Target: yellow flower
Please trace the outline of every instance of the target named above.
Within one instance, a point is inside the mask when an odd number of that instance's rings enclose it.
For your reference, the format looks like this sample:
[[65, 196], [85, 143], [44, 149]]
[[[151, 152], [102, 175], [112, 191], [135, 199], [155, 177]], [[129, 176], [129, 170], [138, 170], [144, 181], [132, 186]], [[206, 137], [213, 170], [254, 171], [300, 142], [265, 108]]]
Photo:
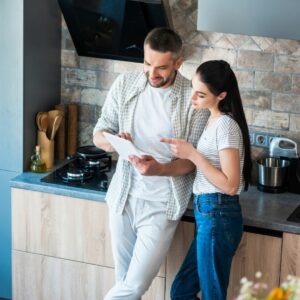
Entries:
[[288, 298], [291, 293], [289, 290], [285, 290], [282, 288], [274, 288], [267, 297], [266, 300], [288, 300]]

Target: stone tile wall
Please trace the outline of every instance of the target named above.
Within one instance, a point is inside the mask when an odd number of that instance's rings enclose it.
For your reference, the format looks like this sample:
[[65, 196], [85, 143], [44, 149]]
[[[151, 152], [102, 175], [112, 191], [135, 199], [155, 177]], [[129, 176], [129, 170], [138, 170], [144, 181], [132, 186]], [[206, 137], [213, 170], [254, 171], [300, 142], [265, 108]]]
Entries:
[[[261, 131], [280, 134], [296, 140], [300, 147], [300, 41], [218, 33], [200, 32], [196, 31], [197, 0], [169, 0], [174, 27], [184, 39], [185, 47], [185, 62], [181, 70], [184, 75], [191, 78], [197, 66], [204, 61], [212, 59], [220, 59], [227, 60], [235, 71], [238, 79], [248, 123], [251, 130]], [[79, 104], [79, 145], [92, 144], [92, 129], [101, 113], [101, 109], [110, 86], [119, 73], [130, 70], [142, 69], [142, 65], [137, 63], [80, 57], [77, 56], [76, 52], [65, 23], [62, 22], [62, 50], [61, 54], [62, 66], [62, 80], [61, 99], [62, 103], [74, 102]], [[259, 149], [253, 149], [254, 157], [260, 154]]]

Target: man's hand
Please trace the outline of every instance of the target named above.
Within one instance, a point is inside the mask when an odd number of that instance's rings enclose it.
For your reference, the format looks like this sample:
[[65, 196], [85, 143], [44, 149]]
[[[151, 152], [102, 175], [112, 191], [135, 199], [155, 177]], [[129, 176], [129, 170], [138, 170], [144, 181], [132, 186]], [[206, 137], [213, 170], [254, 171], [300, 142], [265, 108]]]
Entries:
[[133, 155], [129, 157], [129, 159], [133, 165], [139, 172], [141, 175], [148, 176], [160, 176], [163, 170], [163, 165], [156, 161], [152, 156], [148, 155], [144, 155], [140, 158], [134, 155]]
[[[100, 131], [101, 130], [97, 131], [93, 138], [93, 141], [96, 147], [102, 149], [107, 152], [115, 152], [115, 150], [109, 142], [108, 142], [103, 134], [103, 132], [107, 132], [110, 133], [110, 132], [106, 130]], [[115, 136], [125, 139], [132, 141], [132, 138], [130, 134], [128, 133], [120, 133]]]
[[191, 157], [196, 149], [193, 146], [193, 145], [182, 139], [164, 138], [163, 137], [160, 141], [171, 145], [171, 149], [172, 155], [178, 158], [185, 159], [190, 159], [191, 161]]
[[117, 136], [124, 139], [131, 141], [132, 141], [132, 137], [131, 137], [130, 133], [120, 133], [115, 136]]

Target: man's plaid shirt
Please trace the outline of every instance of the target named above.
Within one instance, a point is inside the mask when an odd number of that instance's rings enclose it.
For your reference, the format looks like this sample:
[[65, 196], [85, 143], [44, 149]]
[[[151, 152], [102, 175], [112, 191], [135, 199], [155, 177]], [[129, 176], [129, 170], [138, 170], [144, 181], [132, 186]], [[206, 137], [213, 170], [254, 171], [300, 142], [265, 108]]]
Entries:
[[[133, 125], [134, 113], [139, 95], [145, 88], [147, 83], [147, 78], [143, 72], [129, 72], [119, 76], [113, 84], [109, 92], [102, 110], [102, 113], [94, 129], [94, 133], [99, 130], [106, 130], [114, 134], [125, 132], [132, 134], [134, 130]], [[170, 96], [171, 106], [171, 118], [173, 138], [185, 139], [196, 146], [208, 119], [209, 114], [208, 110], [194, 110], [191, 106], [191, 83], [178, 72], [176, 78], [171, 90]], [[116, 171], [111, 182], [106, 196], [106, 200], [113, 209], [118, 213], [122, 213], [126, 202], [131, 184], [132, 164], [126, 160], [119, 159], [117, 164]], [[195, 173], [182, 176], [170, 177], [171, 195], [166, 207], [166, 215], [169, 220], [178, 220], [182, 216], [186, 209], [192, 193], [192, 187]]]

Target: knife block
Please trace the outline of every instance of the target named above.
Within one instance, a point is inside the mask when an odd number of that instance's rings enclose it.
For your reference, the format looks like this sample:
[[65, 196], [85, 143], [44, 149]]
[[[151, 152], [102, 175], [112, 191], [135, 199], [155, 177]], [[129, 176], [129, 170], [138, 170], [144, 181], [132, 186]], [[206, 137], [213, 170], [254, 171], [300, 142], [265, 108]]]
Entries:
[[38, 130], [37, 133], [37, 144], [40, 146], [41, 150], [41, 156], [42, 162], [43, 160], [46, 165], [47, 169], [51, 169], [53, 167], [54, 159], [54, 140], [51, 140], [47, 137], [45, 132], [43, 131]]

